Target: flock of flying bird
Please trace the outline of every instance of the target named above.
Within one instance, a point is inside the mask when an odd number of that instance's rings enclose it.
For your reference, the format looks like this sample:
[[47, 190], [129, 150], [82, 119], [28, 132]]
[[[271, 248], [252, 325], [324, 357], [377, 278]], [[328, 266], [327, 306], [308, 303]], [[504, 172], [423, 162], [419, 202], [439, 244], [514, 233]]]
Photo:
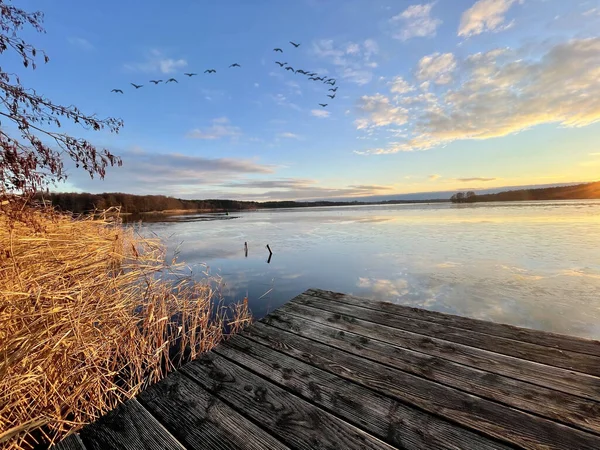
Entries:
[[[323, 76], [319, 76], [316, 72], [301, 70], [303, 69], [295, 69], [286, 62], [275, 61], [275, 63], [285, 70], [297, 74], [301, 74], [309, 77], [308, 79], [312, 81], [319, 81], [332, 86], [328, 91], [333, 93], [327, 95], [329, 98], [334, 99], [338, 88], [336, 85], [336, 79]], [[157, 85], [164, 82], [165, 84], [172, 83], [179, 83], [177, 79], [173, 78], [170, 78], [165, 81], [161, 79], [157, 80], [149, 80], [150, 83]], [[216, 69], [211, 69], [204, 70], [204, 74], [212, 74], [216, 73]], [[130, 83], [136, 90], [141, 88], [145, 85], [133, 83]], [[188, 72], [182, 74], [189, 77], [197, 76], [197, 73]], [[241, 65], [237, 63], [233, 63], [228, 68], [241, 68]], [[124, 93], [122, 89], [112, 89], [111, 92], [122, 94]], [[301, 44], [290, 41], [288, 42], [297, 49]], [[273, 51], [276, 52], [283, 53], [282, 48], [274, 48]], [[319, 103], [319, 106], [324, 108], [329, 105], [325, 103]]]

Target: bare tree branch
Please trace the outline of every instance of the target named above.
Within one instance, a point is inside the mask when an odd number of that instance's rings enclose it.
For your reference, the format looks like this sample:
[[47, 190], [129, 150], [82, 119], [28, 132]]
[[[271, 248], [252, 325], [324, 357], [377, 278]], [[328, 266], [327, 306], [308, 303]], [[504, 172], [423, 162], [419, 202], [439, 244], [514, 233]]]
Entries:
[[[55, 131], [61, 128], [64, 121], [79, 124], [84, 129], [97, 131], [105, 129], [117, 133], [124, 124], [119, 118], [99, 118], [95, 115], [87, 115], [73, 105], [66, 106], [56, 104], [39, 94], [33, 89], [23, 87], [17, 74], [6, 72], [0, 66], [0, 194], [19, 193], [31, 198], [35, 192], [52, 184], [66, 179], [63, 158], [68, 157], [72, 159], [77, 167], [86, 170], [92, 178], [96, 175], [103, 179], [107, 167], [122, 164], [122, 160], [106, 149], [99, 149], [86, 139], [74, 137]], [[42, 12], [30, 13], [9, 4], [7, 0], [0, 0], [0, 55], [10, 49], [18, 54], [25, 68], [35, 69], [37, 59], [42, 58], [45, 64], [50, 60], [46, 54], [18, 37], [18, 32], [28, 25], [38, 32], [44, 33]], [[19, 131], [14, 135], [10, 135], [8, 130], [14, 127]]]

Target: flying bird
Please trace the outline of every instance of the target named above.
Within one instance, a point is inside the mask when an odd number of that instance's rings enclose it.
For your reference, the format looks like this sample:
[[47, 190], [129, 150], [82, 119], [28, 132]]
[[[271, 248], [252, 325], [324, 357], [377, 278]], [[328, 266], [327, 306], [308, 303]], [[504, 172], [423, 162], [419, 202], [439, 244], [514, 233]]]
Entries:
[[287, 63], [288, 62], [281, 63], [283, 62], [275, 61], [275, 63], [279, 65], [281, 67], [285, 66]]
[[143, 87], [143, 85], [139, 85], [132, 83], [130, 83], [131, 85], [137, 89], [138, 89], [142, 87]]
[[302, 44], [298, 44], [291, 41], [288, 42], [291, 44], [296, 48], [300, 46]]
[[332, 99], [334, 99], [336, 95], [334, 94], [332, 95], [326, 95]]
[[162, 80], [150, 80], [150, 82], [155, 84], [156, 85], [164, 81]]
[[325, 107], [329, 105], [327, 104], [325, 104], [319, 103], [320, 106]]
[[216, 70], [214, 69], [208, 69], [203, 72], [205, 73], [216, 73]]
[[236, 67], [242, 67], [237, 63], [233, 63], [235, 64], [231, 64], [229, 67], [229, 68]]
[[334, 87], [336, 88], [329, 88], [328, 91], [331, 91], [336, 92], [338, 88], [339, 87]]
[[314, 77], [310, 77], [309, 80], [320, 80], [318, 78]]
[[185, 73], [183, 74], [189, 77], [191, 77], [197, 75], [197, 73]]
[[175, 78], [171, 78], [167, 80], [166, 83], [173, 82], [179, 83], [178, 82]]
[[331, 81], [333, 80], [330, 80], [326, 82], [326, 84], [330, 84], [330, 85], [334, 86], [336, 82], [335, 80]]
[[295, 71], [297, 73], [306, 74], [306, 72], [304, 70], [300, 69], [299, 69]]
[[290, 66], [289, 66], [284, 69], [286, 70], [290, 70], [294, 71], [294, 69]]
[[282, 52], [284, 51], [280, 48], [274, 48], [273, 51], [278, 52]]
[[111, 92], [113, 92], [123, 94], [123, 91], [120, 89], [112, 89]]

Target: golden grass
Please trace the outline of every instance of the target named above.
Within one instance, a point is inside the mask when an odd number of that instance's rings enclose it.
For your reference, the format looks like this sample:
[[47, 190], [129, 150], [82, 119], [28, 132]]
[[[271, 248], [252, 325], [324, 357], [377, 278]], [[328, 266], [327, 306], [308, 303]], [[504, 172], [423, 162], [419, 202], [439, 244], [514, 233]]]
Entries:
[[106, 220], [78, 219], [60, 215], [29, 211], [38, 225], [38, 231], [25, 222], [9, 220], [6, 215], [0, 216], [0, 448], [28, 448], [37, 440], [55, 442], [71, 431], [93, 420], [164, 376], [169, 371], [181, 364], [183, 349], [189, 359], [210, 349], [225, 337], [226, 329], [233, 333], [251, 321], [246, 301], [226, 308], [218, 301], [214, 279], [196, 283], [184, 275], [180, 264], [165, 264], [165, 247], [157, 240], [141, 238], [134, 230]]

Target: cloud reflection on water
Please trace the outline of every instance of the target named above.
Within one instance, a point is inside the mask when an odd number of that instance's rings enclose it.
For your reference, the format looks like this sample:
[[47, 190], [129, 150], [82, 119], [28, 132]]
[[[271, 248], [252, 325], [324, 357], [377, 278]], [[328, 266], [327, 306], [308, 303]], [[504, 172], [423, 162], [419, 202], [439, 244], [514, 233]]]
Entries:
[[[260, 317], [311, 287], [327, 289], [475, 318], [600, 339], [600, 260], [596, 249], [600, 238], [600, 202], [552, 202], [528, 207], [518, 204], [493, 205], [459, 209], [446, 205], [405, 205], [246, 212], [233, 221], [152, 224], [148, 227], [162, 236], [170, 236], [171, 247], [180, 244], [180, 258], [190, 264], [207, 263], [211, 273], [220, 275], [226, 283], [226, 296], [237, 301], [248, 295], [253, 312]], [[274, 254], [271, 264], [267, 264], [266, 244], [270, 245]], [[244, 256], [244, 242], [248, 242], [249, 254]]]

